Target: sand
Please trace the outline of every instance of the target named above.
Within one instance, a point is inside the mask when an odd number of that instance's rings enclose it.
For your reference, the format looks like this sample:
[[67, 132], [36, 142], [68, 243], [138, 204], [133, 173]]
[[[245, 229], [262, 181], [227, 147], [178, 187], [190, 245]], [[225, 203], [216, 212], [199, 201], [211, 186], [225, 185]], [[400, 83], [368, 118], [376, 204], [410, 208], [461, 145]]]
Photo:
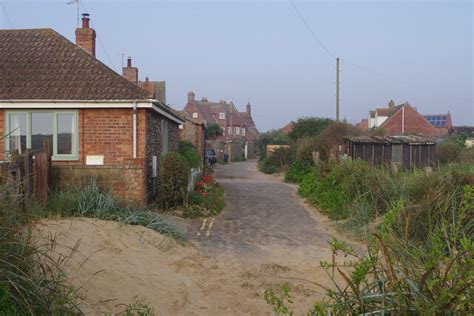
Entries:
[[[114, 222], [92, 219], [77, 218], [73, 219], [43, 220], [37, 226], [37, 239], [47, 241], [53, 238], [57, 243], [55, 251], [65, 254], [71, 253], [71, 248], [77, 246], [77, 250], [69, 261], [65, 262], [64, 268], [70, 283], [77, 289], [83, 298], [81, 308], [88, 315], [98, 315], [106, 313], [116, 314], [124, 310], [126, 305], [139, 299], [145, 301], [154, 308], [156, 315], [272, 315], [272, 309], [263, 298], [265, 290], [283, 283], [288, 283], [292, 289], [294, 304], [291, 305], [298, 314], [304, 314], [316, 299], [321, 297], [323, 290], [310, 282], [317, 282], [330, 287], [330, 283], [325, 273], [314, 260], [308, 260], [303, 253], [288, 253], [287, 250], [269, 249], [278, 260], [263, 258], [259, 261], [250, 261], [216, 257], [204, 257], [192, 243], [180, 244], [171, 239], [144, 227], [124, 225]], [[330, 260], [330, 253], [327, 248], [322, 250], [322, 256]]]

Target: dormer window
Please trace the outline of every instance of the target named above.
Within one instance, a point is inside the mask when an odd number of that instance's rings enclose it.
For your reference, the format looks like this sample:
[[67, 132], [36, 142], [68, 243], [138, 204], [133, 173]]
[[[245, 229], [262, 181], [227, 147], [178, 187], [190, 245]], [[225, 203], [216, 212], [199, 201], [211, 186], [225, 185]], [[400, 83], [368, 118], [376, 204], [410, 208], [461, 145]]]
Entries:
[[223, 120], [224, 118], [225, 120], [225, 113], [224, 112], [220, 112], [219, 115], [219, 119]]
[[240, 127], [236, 127], [236, 132], [235, 130], [236, 135], [240, 135]]
[[232, 128], [230, 125], [228, 128], [228, 135], [232, 135]]
[[198, 113], [197, 112], [193, 112], [192, 117], [194, 118], [198, 118]]

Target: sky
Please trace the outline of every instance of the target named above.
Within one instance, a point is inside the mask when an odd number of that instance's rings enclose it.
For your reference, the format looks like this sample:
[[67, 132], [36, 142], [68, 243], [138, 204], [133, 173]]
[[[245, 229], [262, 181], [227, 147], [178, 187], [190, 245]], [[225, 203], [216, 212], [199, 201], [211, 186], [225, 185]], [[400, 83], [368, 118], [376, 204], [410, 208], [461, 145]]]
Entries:
[[[473, 2], [453, 0], [439, 1], [313, 1], [293, 0], [295, 8], [290, 1], [225, 1], [82, 0], [80, 11], [91, 14], [91, 26], [97, 31], [97, 58], [121, 74], [122, 57], [132, 56], [133, 66], [138, 66], [140, 79], [165, 80], [167, 85], [167, 102], [176, 109], [182, 109], [186, 102], [188, 91], [194, 91], [198, 100], [206, 96], [210, 101], [231, 100], [243, 112], [248, 101], [252, 104], [252, 114], [260, 131], [282, 127], [291, 121], [305, 116], [335, 117], [336, 57], [340, 57], [340, 117], [354, 123], [366, 118], [370, 109], [386, 106], [392, 98], [397, 104], [407, 101], [423, 114], [451, 113], [454, 125], [474, 125], [473, 53], [474, 49], [473, 26]], [[77, 13], [75, 4], [68, 5], [69, 0], [0, 0], [0, 28], [52, 28], [74, 42], [74, 32], [77, 25]]]

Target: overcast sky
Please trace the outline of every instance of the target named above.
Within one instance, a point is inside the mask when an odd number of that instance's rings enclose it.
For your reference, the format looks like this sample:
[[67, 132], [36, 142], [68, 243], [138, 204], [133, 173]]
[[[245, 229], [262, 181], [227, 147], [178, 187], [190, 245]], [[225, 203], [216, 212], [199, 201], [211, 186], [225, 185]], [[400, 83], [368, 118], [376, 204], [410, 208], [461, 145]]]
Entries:
[[[86, 9], [91, 15], [91, 24], [98, 34], [97, 57], [116, 71], [121, 72], [122, 54], [132, 57], [141, 79], [147, 76], [152, 80], [167, 80], [167, 102], [177, 110], [185, 106], [187, 91], [194, 90], [197, 98], [206, 97], [210, 100], [231, 100], [243, 111], [248, 100], [252, 105], [254, 120], [261, 131], [282, 127], [288, 122], [304, 116], [335, 117], [335, 56], [341, 57], [341, 117], [354, 122], [366, 117], [369, 109], [384, 106], [393, 98], [397, 104], [407, 101], [424, 114], [451, 112], [455, 125], [474, 125], [473, 84], [473, 1], [312, 1], [292, 0], [314, 35], [310, 31], [298, 15], [290, 1], [166, 1], [138, 0], [132, 1], [82, 0], [81, 13]], [[74, 42], [74, 32], [77, 22], [75, 5], [67, 5], [68, 0], [0, 0], [0, 28], [52, 28]]]

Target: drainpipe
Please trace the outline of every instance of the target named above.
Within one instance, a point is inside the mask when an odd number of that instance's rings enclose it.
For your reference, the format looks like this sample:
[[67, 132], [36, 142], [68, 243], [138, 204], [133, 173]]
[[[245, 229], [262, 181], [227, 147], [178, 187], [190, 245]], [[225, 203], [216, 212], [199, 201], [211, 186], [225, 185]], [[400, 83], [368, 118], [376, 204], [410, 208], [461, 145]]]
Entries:
[[136, 159], [137, 157], [137, 102], [134, 102], [133, 107], [133, 158]]

